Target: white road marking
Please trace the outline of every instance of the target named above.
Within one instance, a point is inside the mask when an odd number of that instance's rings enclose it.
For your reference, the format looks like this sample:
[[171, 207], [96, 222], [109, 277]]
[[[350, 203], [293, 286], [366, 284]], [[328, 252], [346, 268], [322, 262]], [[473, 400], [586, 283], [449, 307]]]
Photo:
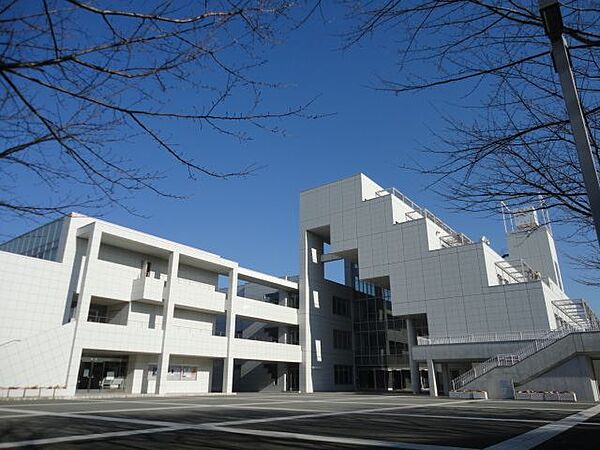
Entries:
[[[476, 409], [503, 409], [505, 410], [509, 409], [515, 411], [525, 411], [529, 410], [536, 411], [555, 411], [568, 413], [573, 412], [578, 412], [584, 409], [579, 405], [572, 407], [570, 406], [562, 408], [556, 408], [548, 407], [541, 405], [532, 404], [522, 405], [525, 407], [516, 407], [508, 405], [502, 406], [493, 406], [487, 405], [480, 404], [482, 405], [477, 405]], [[469, 407], [469, 405], [457, 405], [457, 408], [465, 408]]]
[[425, 418], [446, 419], [466, 420], [481, 421], [515, 422], [524, 423], [528, 423], [547, 424], [552, 422], [551, 420], [531, 419], [507, 418], [495, 418], [475, 416], [438, 415], [422, 414], [400, 413], [374, 412], [372, 413], [366, 413], [364, 414], [373, 415], [398, 416], [405, 417]]
[[[92, 400], [88, 399], [84, 400], [62, 401], [58, 400], [46, 403], [36, 402], [26, 403], [23, 401], [18, 401], [14, 403], [3, 405], [3, 408], [8, 408], [15, 407], [19, 408], [26, 407], [51, 406], [58, 405], [73, 405], [90, 402], [96, 403], [101, 401], [99, 400]], [[120, 401], [105, 401], [107, 402], [120, 403], [124, 401], [122, 400]], [[4, 403], [4, 401], [0, 401], [0, 404]]]
[[591, 408], [581, 411], [555, 422], [553, 422], [525, 433], [497, 444], [489, 447], [485, 450], [526, 450], [531, 449], [580, 424], [590, 418], [600, 413], [600, 404]]
[[37, 439], [14, 442], [0, 443], [0, 449], [14, 448], [30, 446], [54, 444], [60, 443], [91, 440], [112, 438], [119, 437], [126, 437], [136, 435], [157, 433], [171, 431], [177, 431], [181, 429], [180, 427], [164, 427], [160, 428], [153, 428], [137, 430], [131, 430], [115, 432], [98, 433], [83, 435], [66, 436], [62, 437], [46, 438]]
[[[151, 429], [123, 431], [111, 433], [99, 433], [23, 441], [19, 441], [2, 443], [0, 448], [22, 447], [28, 445], [38, 445], [51, 443], [72, 442], [79, 440], [90, 440], [121, 436], [122, 437], [138, 434], [148, 434], [155, 430], [159, 432], [179, 430], [203, 430], [218, 429], [226, 431], [236, 432], [234, 428], [225, 428], [229, 425], [235, 425], [245, 423], [260, 423], [303, 418], [314, 418], [358, 414], [383, 410], [393, 410], [417, 407], [431, 406], [432, 404], [424, 405], [404, 405], [385, 408], [361, 410], [328, 412], [318, 412], [314, 414], [306, 414], [281, 417], [272, 417], [260, 419], [227, 421], [218, 423], [200, 424], [188, 424], [173, 422], [93, 415], [96, 411], [90, 411], [86, 414], [74, 413], [46, 412], [42, 415], [57, 417], [63, 417], [76, 419], [114, 422], [150, 426], [154, 426], [158, 428]], [[414, 445], [410, 448], [426, 450], [432, 449], [449, 450], [449, 447], [416, 447]], [[31, 416], [33, 412], [14, 409], [10, 412], [24, 412]], [[339, 439], [334, 437], [323, 437], [323, 439]], [[299, 439], [300, 434], [296, 434], [295, 439]], [[462, 401], [455, 401], [456, 405]], [[234, 405], [226, 405], [232, 407]]]
[[[219, 409], [223, 408], [224, 409], [244, 407], [249, 407], [254, 405], [259, 406], [265, 406], [264, 402], [258, 403], [226, 404], [217, 405], [209, 404], [204, 404], [200, 405], [196, 404], [188, 404], [177, 406], [167, 406], [123, 408], [98, 410], [89, 409], [85, 410], [68, 411], [64, 412], [58, 411], [35, 411], [13, 408], [9, 409], [0, 407], [0, 411], [9, 412], [17, 412], [24, 416], [28, 415], [32, 416], [55, 415], [59, 414], [66, 415], [80, 415], [95, 414], [99, 413], [104, 414], [111, 413], [134, 412], [159, 411], [166, 410], [193, 409], [205, 409], [210, 408]], [[272, 402], [268, 404], [288, 404], [291, 402], [283, 401], [278, 402]], [[0, 419], [4, 418], [0, 415]]]
[[275, 411], [286, 411], [307, 412], [311, 412], [318, 413], [320, 410], [309, 409], [305, 408], [281, 407], [259, 406], [249, 406], [243, 405], [245, 406], [237, 406], [238, 409], [262, 410]]
[[393, 448], [411, 450], [472, 450], [459, 447], [442, 446], [391, 441], [329, 436], [288, 432], [236, 428], [216, 427], [212, 427], [215, 431], [271, 438], [291, 439], [314, 442], [353, 445]]
[[[257, 402], [253, 403], [248, 401], [228, 404], [183, 404], [172, 402], [158, 402], [135, 400], [130, 402], [155, 404], [155, 407], [139, 408], [117, 408], [98, 411], [90, 410], [65, 412], [37, 411], [16, 408], [17, 405], [9, 405], [5, 408], [0, 407], [0, 411], [15, 413], [0, 418], [44, 416], [51, 416], [134, 424], [156, 427], [142, 429], [68, 436], [14, 442], [0, 443], [0, 449], [5, 448], [99, 439], [184, 430], [211, 430], [231, 433], [328, 443], [403, 448], [418, 450], [450, 450], [456, 447], [373, 440], [369, 439], [313, 435], [277, 431], [230, 428], [235, 425], [278, 422], [282, 421], [363, 414], [381, 414], [430, 418], [479, 420], [542, 423], [546, 425], [491, 447], [490, 450], [529, 449], [577, 425], [581, 424], [587, 419], [600, 412], [600, 405], [574, 414], [557, 422], [529, 419], [497, 418], [400, 413], [388, 412], [390, 411], [431, 407], [461, 407], [498, 408], [503, 407], [485, 406], [471, 400], [453, 401], [417, 402], [405, 403], [387, 407], [340, 411], [324, 411], [299, 408], [293, 409], [293, 404], [326, 403], [372, 404], [391, 405], [387, 402], [350, 401], [322, 399], [288, 398], [278, 396], [265, 399], [257, 396]], [[96, 415], [101, 413], [135, 412], [186, 409], [205, 409], [203, 408], [226, 409], [232, 408], [247, 409], [308, 411], [304, 414], [256, 419], [226, 421], [217, 423], [194, 424]], [[554, 408], [553, 410], [569, 413], [571, 409]], [[68, 406], [79, 402], [71, 403], [51, 403], [51, 405], [63, 405]], [[287, 403], [291, 408], [274, 406]], [[118, 401], [107, 400], [106, 403], [123, 403]], [[512, 406], [507, 404], [503, 409], [508, 409]], [[396, 402], [404, 400], [397, 396]], [[600, 425], [592, 422], [585, 425]], [[537, 408], [547, 410], [551, 408]]]
[[451, 403], [456, 404], [469, 401], [471, 400], [468, 400], [443, 403], [432, 403], [416, 405], [403, 405], [384, 408], [364, 409], [359, 410], [339, 411], [318, 412], [314, 414], [293, 415], [289, 416], [255, 419], [251, 419], [214, 423], [211, 425], [218, 426], [242, 425], [267, 422], [275, 422], [291, 420], [309, 419], [347, 415], [354, 415], [381, 411], [389, 411], [401, 409], [406, 409], [430, 407], [436, 405], [441, 405]]

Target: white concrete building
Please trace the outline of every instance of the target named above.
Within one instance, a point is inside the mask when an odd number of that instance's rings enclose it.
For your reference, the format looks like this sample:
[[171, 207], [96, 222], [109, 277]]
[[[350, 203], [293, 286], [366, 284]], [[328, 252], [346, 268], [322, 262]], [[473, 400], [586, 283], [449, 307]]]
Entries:
[[[463, 388], [483, 374], [479, 363], [486, 361], [485, 369], [493, 370], [498, 354], [510, 354], [514, 365], [527, 356], [520, 350], [533, 342], [538, 346], [549, 345], [563, 336], [564, 330], [597, 331], [597, 319], [583, 301], [570, 299], [564, 291], [554, 243], [550, 227], [539, 223], [534, 210], [518, 211], [511, 214], [508, 238], [509, 254], [504, 257], [493, 250], [485, 238], [475, 241], [455, 231], [430, 212], [418, 206], [394, 188], [386, 189], [360, 174], [301, 193], [300, 209], [301, 274], [300, 283], [301, 312], [300, 333], [304, 351], [301, 377], [303, 390], [316, 389], [317, 377], [313, 368], [320, 341], [329, 333], [323, 325], [314, 299], [320, 298], [324, 279], [322, 265], [343, 258], [347, 268], [347, 280], [360, 295], [354, 299], [354, 343], [356, 383], [358, 389], [411, 389], [417, 393], [423, 384], [436, 396], [439, 385], [446, 394], [453, 379], [455, 388]], [[574, 370], [586, 376], [572, 377], [573, 383], [546, 382], [549, 388], [576, 389], [587, 398], [598, 399], [596, 355], [589, 353]], [[496, 384], [507, 381], [511, 388], [527, 388], [532, 381], [543, 377], [548, 365], [520, 377], [519, 387], [508, 379], [496, 380]], [[572, 359], [573, 353], [551, 362], [557, 367]], [[509, 395], [498, 388], [486, 386], [497, 396]]]
[[[89, 217], [72, 214], [0, 245], [0, 264], [4, 282], [0, 287], [0, 395], [72, 395], [77, 392], [116, 391], [155, 394], [247, 391], [426, 390], [432, 395], [456, 389], [485, 389], [494, 397], [508, 397], [518, 388], [549, 388], [576, 391], [580, 398], [597, 400], [600, 348], [595, 316], [584, 301], [570, 299], [565, 295], [551, 229], [537, 219], [535, 211], [517, 211], [509, 214], [508, 257], [497, 254], [485, 239], [471, 241], [394, 189], [385, 189], [361, 174], [303, 192], [300, 197], [300, 275], [282, 278], [250, 270], [220, 256]], [[344, 284], [326, 278], [326, 265], [343, 260]], [[582, 338], [574, 348], [564, 343]]]
[[[272, 370], [254, 370], [252, 377], [264, 387], [276, 383], [280, 390], [292, 389], [297, 383], [302, 351], [297, 341], [298, 331], [297, 282], [242, 268], [237, 263], [206, 252], [88, 217], [72, 214], [3, 244], [0, 259], [3, 275], [0, 297], [3, 313], [0, 317], [0, 385], [3, 389], [14, 388], [14, 396], [28, 386], [30, 395], [72, 395], [78, 390], [121, 389], [133, 393], [164, 393], [232, 391], [237, 368], [239, 379], [245, 362], [260, 361]], [[238, 283], [251, 282], [278, 294], [276, 302], [253, 299], [238, 295]], [[261, 331], [266, 324], [273, 325], [267, 340]], [[257, 380], [257, 372], [269, 379]]]

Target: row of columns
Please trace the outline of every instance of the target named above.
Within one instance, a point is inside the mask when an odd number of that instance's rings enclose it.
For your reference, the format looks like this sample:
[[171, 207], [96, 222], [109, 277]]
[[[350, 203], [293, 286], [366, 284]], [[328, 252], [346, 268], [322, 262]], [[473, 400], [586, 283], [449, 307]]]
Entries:
[[[412, 390], [415, 395], [421, 392], [421, 388], [419, 366], [418, 362], [414, 360], [412, 355], [413, 347], [417, 345], [417, 338], [414, 319], [410, 318], [407, 318], [407, 331], [409, 351], [409, 362], [411, 377]], [[430, 396], [438, 396], [439, 390], [436, 375], [436, 362], [432, 359], [427, 359], [427, 365], [429, 389]], [[451, 390], [448, 363], [441, 363], [441, 389], [447, 396]]]
[[[168, 276], [163, 308], [163, 335], [161, 351], [157, 369], [156, 394], [162, 394], [166, 392], [166, 381], [170, 357], [170, 352], [168, 347], [170, 330], [174, 310], [173, 291], [173, 285], [172, 280], [176, 280], [179, 261], [179, 253], [173, 251], [169, 258]], [[238, 281], [238, 272], [237, 268], [232, 268], [229, 272], [225, 309], [226, 319], [226, 327], [225, 331], [227, 340], [226, 355], [224, 359], [223, 370], [222, 392], [229, 394], [233, 391], [234, 362], [233, 353], [233, 339], [235, 338], [236, 318], [236, 312], [235, 312]]]
[[[77, 382], [77, 378], [83, 350], [81, 341], [78, 337], [81, 325], [87, 321], [93, 289], [90, 274], [94, 274], [94, 267], [98, 259], [102, 234], [101, 225], [97, 222], [93, 222], [89, 226], [88, 240], [85, 259], [81, 272], [81, 282], [77, 304], [74, 316], [74, 337], [72, 343], [66, 380], [67, 391], [71, 394], [75, 393]], [[169, 347], [174, 311], [174, 297], [175, 281], [178, 275], [179, 259], [180, 253], [171, 251], [169, 257], [166, 290], [164, 291], [161, 350], [158, 361], [155, 394], [162, 394], [166, 393], [166, 381], [171, 353]], [[233, 382], [234, 360], [232, 354], [236, 317], [234, 300], [237, 294], [238, 276], [238, 268], [232, 268], [229, 273], [229, 282], [226, 300], [226, 319], [227, 355], [224, 360], [223, 377], [223, 393], [232, 393]]]
[[[75, 336], [73, 343], [67, 380], [68, 389], [75, 390], [82, 349], [77, 339], [77, 332], [80, 324], [86, 321], [91, 299], [91, 291], [88, 274], [93, 272], [93, 267], [98, 258], [102, 233], [97, 222], [90, 224], [91, 229], [89, 235], [85, 262], [82, 275], [82, 282], [76, 312]], [[156, 393], [162, 395], [165, 391], [170, 355], [169, 338], [174, 310], [173, 292], [179, 264], [179, 252], [172, 252], [169, 257], [167, 283], [163, 305], [163, 334], [157, 370]], [[234, 359], [232, 354], [236, 323], [235, 298], [237, 294], [238, 276], [238, 268], [232, 268], [229, 273], [229, 281], [226, 300], [226, 324], [227, 352], [224, 360], [222, 389], [224, 393], [232, 393], [233, 385]], [[310, 309], [310, 286], [302, 286], [301, 292], [305, 295], [300, 300], [300, 337], [303, 344], [303, 363], [300, 370], [301, 391], [312, 392], [310, 331], [309, 318], [307, 313]], [[409, 318], [407, 322], [407, 333], [410, 359], [409, 359], [412, 389], [415, 394], [421, 391], [418, 362], [412, 358], [412, 348], [418, 344], [414, 320]], [[438, 393], [434, 360], [427, 360], [430, 394], [435, 397]], [[315, 270], [308, 260], [310, 251], [304, 251], [303, 269], [306, 273], [304, 279], [308, 279], [309, 272]], [[449, 392], [448, 364], [442, 364], [443, 391]], [[305, 250], [311, 250], [314, 238], [306, 233]]]

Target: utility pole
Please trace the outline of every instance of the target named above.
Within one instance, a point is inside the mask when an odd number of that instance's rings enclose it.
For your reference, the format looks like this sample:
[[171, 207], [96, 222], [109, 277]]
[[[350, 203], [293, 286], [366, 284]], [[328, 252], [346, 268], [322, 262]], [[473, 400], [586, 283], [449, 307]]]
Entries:
[[592, 150], [588, 129], [579, 98], [574, 78], [567, 44], [563, 34], [563, 23], [559, 0], [539, 0], [539, 8], [546, 33], [552, 45], [551, 54], [555, 70], [558, 74], [566, 107], [574, 138], [579, 161], [596, 231], [597, 239], [600, 245], [600, 185]]

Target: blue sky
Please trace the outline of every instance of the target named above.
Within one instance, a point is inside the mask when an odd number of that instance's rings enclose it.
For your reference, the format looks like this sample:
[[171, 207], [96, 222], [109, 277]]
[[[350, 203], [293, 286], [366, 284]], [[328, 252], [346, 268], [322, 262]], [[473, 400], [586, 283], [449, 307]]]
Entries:
[[[408, 162], [424, 158], [417, 148], [433, 142], [430, 130], [443, 131], [442, 114], [470, 114], [456, 105], [465, 103], [463, 96], [467, 88], [459, 86], [398, 96], [377, 92], [367, 86], [375, 82], [377, 75], [393, 75], [396, 71], [394, 46], [386, 44], [386, 37], [365, 42], [362, 46], [343, 51], [339, 50], [343, 23], [339, 11], [328, 9], [325, 13], [326, 25], [318, 14], [302, 28], [287, 36], [285, 42], [266, 53], [270, 62], [256, 74], [261, 78], [287, 84], [265, 97], [265, 108], [277, 108], [319, 97], [312, 108], [314, 112], [334, 115], [316, 120], [293, 119], [280, 124], [286, 128], [285, 136], [258, 130], [252, 131], [252, 140], [244, 142], [208, 131], [200, 135], [182, 125], [176, 131], [180, 147], [192, 146], [201, 150], [201, 160], [210, 166], [221, 169], [237, 169], [253, 163], [263, 167], [250, 177], [227, 180], [202, 178], [195, 182], [187, 180], [175, 166], [166, 164], [162, 156], [140, 144], [125, 143], [126, 150], [139, 157], [149, 166], [164, 166], [170, 176], [164, 184], [171, 190], [184, 193], [190, 198], [182, 201], [160, 198], [148, 193], [138, 193], [132, 202], [145, 217], [133, 216], [118, 208], [108, 210], [103, 218], [123, 225], [211, 251], [255, 269], [277, 274], [295, 274], [298, 269], [298, 196], [300, 191], [363, 171], [382, 186], [395, 186], [418, 203], [434, 212], [453, 227], [476, 239], [483, 235], [489, 237], [493, 247], [502, 253], [506, 248], [500, 212], [497, 217], [488, 218], [450, 212], [442, 200], [425, 187], [430, 181], [400, 167]], [[596, 301], [597, 289], [582, 286], [573, 280], [577, 275], [568, 263], [563, 246], [559, 244], [564, 280], [568, 293], [573, 297], [585, 297], [600, 311], [600, 301]], [[24, 220], [2, 222], [2, 234], [16, 235], [32, 227], [32, 222]], [[185, 92], [173, 96], [171, 106], [190, 101]], [[32, 186], [27, 189], [43, 198], [43, 192]]]

